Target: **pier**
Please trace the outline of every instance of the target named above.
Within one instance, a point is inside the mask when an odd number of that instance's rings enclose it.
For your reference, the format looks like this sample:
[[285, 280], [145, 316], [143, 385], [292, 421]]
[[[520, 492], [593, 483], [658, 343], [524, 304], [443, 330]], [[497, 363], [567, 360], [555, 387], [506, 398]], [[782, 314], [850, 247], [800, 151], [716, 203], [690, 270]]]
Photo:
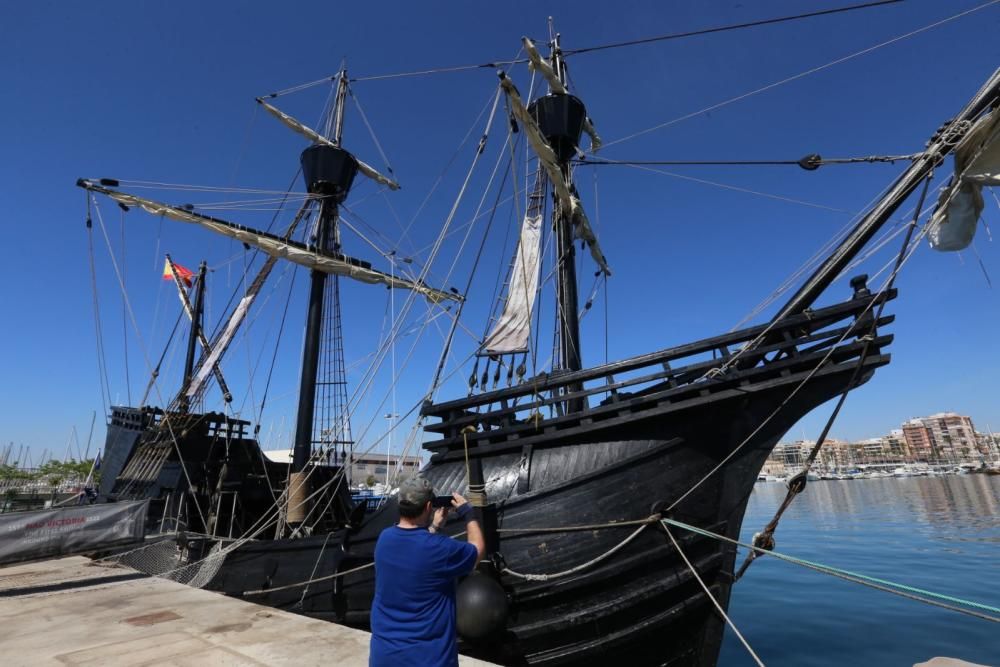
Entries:
[[[0, 639], [4, 648], [5, 666], [85, 666], [120, 667], [145, 665], [222, 666], [264, 665], [304, 667], [335, 664], [341, 667], [368, 667], [369, 633], [224, 596], [162, 579], [149, 577], [128, 568], [100, 566], [83, 557], [72, 557], [0, 569]], [[488, 667], [489, 663], [460, 656], [462, 667]]]

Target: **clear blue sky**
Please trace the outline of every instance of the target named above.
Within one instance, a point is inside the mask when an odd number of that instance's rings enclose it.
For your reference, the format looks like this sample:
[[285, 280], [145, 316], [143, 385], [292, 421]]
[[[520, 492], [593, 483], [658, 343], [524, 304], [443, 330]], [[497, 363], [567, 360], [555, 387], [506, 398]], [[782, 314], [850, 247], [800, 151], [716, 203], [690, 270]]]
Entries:
[[[6, 6], [0, 30], [0, 172], [3, 233], [0, 348], [0, 444], [21, 443], [62, 453], [73, 425], [84, 440], [92, 410], [102, 411], [97, 371], [83, 193], [73, 184], [81, 176], [284, 190], [295, 172], [302, 140], [255, 110], [253, 97], [334, 73], [345, 56], [353, 77], [487, 61], [513, 57], [524, 34], [543, 38], [551, 14], [567, 49], [833, 6], [837, 3], [759, 2], [425, 3], [17, 3]], [[792, 199], [797, 203], [626, 168], [599, 171], [599, 215], [590, 173], [581, 173], [581, 190], [615, 273], [610, 284], [610, 357], [617, 358], [720, 333], [731, 328], [903, 168], [899, 165], [828, 167], [809, 174], [794, 168], [674, 168], [673, 172]], [[807, 153], [842, 156], [913, 152], [972, 95], [997, 64], [1000, 4], [744, 100], [607, 148], [605, 156], [617, 159], [795, 159]], [[801, 22], [572, 57], [571, 78], [607, 142], [816, 67], [975, 6], [979, 2], [911, 0], [897, 5]], [[852, 439], [882, 434], [909, 417], [948, 409], [970, 414], [979, 426], [1000, 428], [997, 383], [1000, 354], [1000, 249], [980, 230], [975, 246], [997, 288], [989, 288], [973, 252], [946, 256], [922, 247], [900, 277], [892, 364], [850, 399], [833, 435]], [[430, 244], [448, 212], [472, 154], [466, 146], [404, 240], [401, 234], [497, 84], [491, 69], [426, 77], [360, 82], [354, 88], [404, 188], [385, 197], [360, 181], [347, 204], [409, 254]], [[97, 229], [95, 252], [113, 401], [138, 400], [148, 377], [144, 354], [156, 361], [178, 311], [177, 299], [159, 277], [165, 251], [193, 270], [203, 258], [212, 266], [210, 315], [215, 322], [237, 282], [244, 257], [240, 246], [204, 231], [130, 212], [122, 234], [118, 210], [105, 201], [101, 208], [115, 254], [122, 263], [143, 343], [128, 324], [130, 378], [125, 383], [122, 302], [103, 237]], [[239, 402], [259, 403], [291, 270], [276, 273], [269, 299], [224, 364]], [[298, 277], [262, 429], [272, 445], [292, 422], [301, 339], [303, 271]], [[364, 357], [379, 332], [387, 298], [385, 289], [345, 286], [348, 362]], [[474, 333], [481, 332], [511, 215], [501, 209], [465, 320]], [[427, 386], [441, 338], [432, 325], [399, 386], [397, 412], [403, 412]], [[278, 99], [282, 107], [312, 123], [320, 114], [327, 86]], [[356, 111], [348, 114], [345, 145], [378, 167], [383, 164]], [[584, 325], [586, 363], [603, 361], [604, 326], [601, 301]], [[457, 221], [468, 220], [504, 135], [498, 128]], [[790, 435], [816, 437], [827, 407], [806, 418]], [[163, 394], [177, 385], [181, 350], [159, 382]], [[358, 238], [347, 236], [350, 251], [387, 268]], [[246, 224], [265, 226], [270, 213], [225, 214]], [[361, 411], [380, 429], [381, 393]], [[450, 283], [462, 286], [470, 262], [465, 255]], [[986, 223], [1000, 222], [996, 202], [987, 197]], [[442, 395], [462, 395], [467, 369]], [[849, 296], [845, 280], [827, 294], [828, 301]], [[861, 270], [874, 271], [891, 256], [882, 252]], [[449, 269], [442, 261], [433, 268], [439, 280]], [[454, 253], [460, 233], [444, 249]], [[524, 70], [514, 75], [527, 88]], [[400, 363], [410, 340], [399, 346]]]

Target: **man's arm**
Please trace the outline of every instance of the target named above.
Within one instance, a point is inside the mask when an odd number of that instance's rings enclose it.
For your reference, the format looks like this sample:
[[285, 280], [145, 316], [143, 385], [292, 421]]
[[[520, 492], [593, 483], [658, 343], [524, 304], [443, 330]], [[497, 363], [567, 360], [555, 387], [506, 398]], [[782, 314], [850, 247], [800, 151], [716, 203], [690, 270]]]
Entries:
[[430, 533], [438, 533], [446, 523], [448, 514], [451, 508], [440, 507], [436, 509], [434, 513], [432, 522], [428, 529]]
[[473, 507], [469, 505], [467, 500], [457, 493], [453, 493], [453, 498], [452, 503], [458, 515], [466, 517], [466, 533], [467, 541], [477, 549], [477, 562], [483, 558], [486, 549], [484, 535], [481, 527], [474, 513]]

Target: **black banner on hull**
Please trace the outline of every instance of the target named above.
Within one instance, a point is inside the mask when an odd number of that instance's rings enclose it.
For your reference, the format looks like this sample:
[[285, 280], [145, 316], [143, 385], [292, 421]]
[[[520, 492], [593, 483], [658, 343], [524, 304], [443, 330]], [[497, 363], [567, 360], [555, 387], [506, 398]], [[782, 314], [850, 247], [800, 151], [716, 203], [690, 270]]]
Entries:
[[52, 557], [72, 555], [143, 540], [148, 501], [139, 501], [81, 506], [0, 514], [0, 565]]

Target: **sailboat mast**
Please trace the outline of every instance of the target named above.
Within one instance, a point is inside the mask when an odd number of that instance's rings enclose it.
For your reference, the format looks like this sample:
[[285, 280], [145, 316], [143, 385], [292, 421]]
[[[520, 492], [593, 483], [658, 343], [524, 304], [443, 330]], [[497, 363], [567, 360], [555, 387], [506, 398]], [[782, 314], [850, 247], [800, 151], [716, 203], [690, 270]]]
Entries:
[[[195, 298], [192, 313], [191, 324], [185, 360], [182, 388], [186, 390], [193, 378], [195, 355], [201, 330], [204, 307], [205, 280], [207, 269], [206, 261], [202, 261], [199, 268]], [[189, 404], [189, 400], [182, 389], [180, 403], [181, 411], [187, 411]]]
[[[342, 70], [339, 79], [333, 116], [332, 141], [335, 146], [314, 145], [302, 153], [303, 172], [310, 193], [325, 195], [320, 203], [314, 246], [316, 250], [325, 253], [339, 253], [338, 203], [345, 198], [357, 169], [356, 159], [340, 147], [343, 128], [343, 114], [347, 83], [346, 71]], [[291, 473], [299, 473], [305, 469], [312, 453], [317, 378], [323, 329], [324, 298], [328, 273], [313, 269], [310, 275], [310, 288], [295, 435], [292, 454]], [[332, 167], [337, 173], [329, 172]]]
[[[573, 371], [582, 369], [580, 342], [578, 301], [573, 234], [572, 211], [565, 210], [556, 197], [554, 211], [554, 224], [557, 247], [557, 310], [559, 338], [560, 366], [562, 370]], [[568, 187], [572, 190], [572, 176], [569, 163], [576, 145], [556, 147], [559, 167]], [[552, 46], [551, 63], [561, 82], [565, 85], [566, 77], [565, 66], [561, 58], [560, 37], [557, 33], [553, 39]]]

